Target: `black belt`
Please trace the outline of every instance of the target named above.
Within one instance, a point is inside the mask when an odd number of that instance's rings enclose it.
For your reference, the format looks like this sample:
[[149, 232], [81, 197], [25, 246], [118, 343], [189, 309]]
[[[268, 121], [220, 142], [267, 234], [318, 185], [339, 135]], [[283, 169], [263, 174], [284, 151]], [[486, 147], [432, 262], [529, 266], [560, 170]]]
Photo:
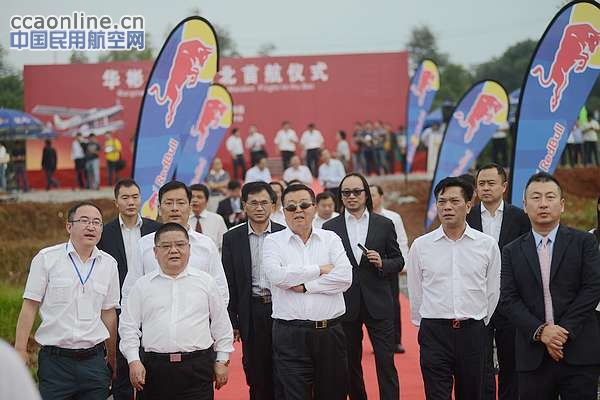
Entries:
[[91, 348], [85, 349], [71, 349], [63, 348], [55, 346], [42, 346], [42, 350], [47, 352], [52, 355], [70, 358], [76, 360], [85, 360], [94, 357], [97, 353], [102, 352], [104, 353], [105, 347], [103, 342]]
[[301, 327], [319, 329], [324, 329], [336, 325], [341, 321], [341, 316], [336, 318], [327, 320], [316, 321], [306, 320], [292, 320], [274, 319], [279, 323], [284, 325], [297, 326]]
[[270, 304], [272, 301], [272, 296], [270, 295], [264, 295], [262, 296], [252, 296], [252, 301], [257, 303], [266, 304]]
[[173, 362], [180, 362], [185, 360], [197, 358], [211, 353], [213, 352], [212, 348], [207, 349], [190, 352], [168, 353], [161, 353], [145, 351], [144, 354], [145, 360], [149, 360], [153, 359], [166, 361]]
[[468, 319], [463, 320], [459, 319], [448, 319], [428, 318], [423, 318], [423, 320], [429, 321], [434, 323], [448, 325], [454, 329], [459, 329], [473, 324], [482, 322], [482, 320]]

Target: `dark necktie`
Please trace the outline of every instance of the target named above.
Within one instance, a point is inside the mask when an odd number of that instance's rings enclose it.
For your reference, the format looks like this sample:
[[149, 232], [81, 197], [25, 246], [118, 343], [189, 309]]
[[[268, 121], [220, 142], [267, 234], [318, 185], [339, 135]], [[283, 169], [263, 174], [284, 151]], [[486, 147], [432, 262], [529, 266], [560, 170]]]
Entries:
[[200, 222], [200, 218], [199, 216], [195, 217], [197, 218], [197, 222], [195, 228], [196, 232], [201, 233], [202, 233], [202, 227]]

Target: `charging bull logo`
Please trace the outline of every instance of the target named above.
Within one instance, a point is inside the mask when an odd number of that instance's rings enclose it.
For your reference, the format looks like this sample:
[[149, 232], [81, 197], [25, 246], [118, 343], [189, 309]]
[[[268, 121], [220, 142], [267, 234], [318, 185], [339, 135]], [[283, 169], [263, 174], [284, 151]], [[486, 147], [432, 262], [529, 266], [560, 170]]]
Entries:
[[204, 147], [209, 134], [209, 130], [218, 128], [223, 115], [228, 111], [228, 106], [220, 100], [216, 99], [207, 99], [199, 117], [194, 127], [191, 128], [190, 135], [198, 138], [196, 146], [196, 149], [199, 153]]
[[475, 100], [470, 110], [467, 114], [466, 119], [462, 111], [457, 111], [454, 115], [459, 125], [463, 128], [468, 128], [464, 135], [464, 142], [468, 144], [471, 142], [475, 134], [479, 129], [482, 123], [486, 125], [494, 123], [494, 119], [502, 110], [504, 106], [502, 102], [496, 96], [489, 93], [480, 93]]
[[553, 113], [559, 107], [563, 94], [569, 84], [569, 76], [572, 70], [576, 73], [582, 73], [587, 69], [590, 58], [597, 50], [600, 40], [600, 33], [589, 24], [585, 23], [579, 24], [569, 24], [565, 28], [553, 61], [546, 77], [543, 65], [536, 65], [531, 71], [531, 75], [538, 78], [538, 82], [542, 87], [547, 88], [553, 85], [553, 89], [550, 101], [550, 109]]
[[154, 96], [156, 102], [160, 105], [168, 104], [168, 110], [164, 120], [167, 128], [171, 126], [177, 113], [177, 109], [181, 102], [183, 89], [195, 87], [199, 79], [199, 75], [206, 64], [207, 59], [215, 51], [198, 39], [191, 40], [183, 41], [178, 45], [174, 56], [165, 87], [162, 94], [160, 86], [155, 83], [149, 89], [149, 94]]
[[434, 83], [436, 81], [437, 77], [434, 71], [424, 68], [420, 74], [419, 79], [417, 83], [411, 85], [411, 92], [418, 98], [418, 102], [419, 108], [423, 106], [428, 92], [435, 90]]

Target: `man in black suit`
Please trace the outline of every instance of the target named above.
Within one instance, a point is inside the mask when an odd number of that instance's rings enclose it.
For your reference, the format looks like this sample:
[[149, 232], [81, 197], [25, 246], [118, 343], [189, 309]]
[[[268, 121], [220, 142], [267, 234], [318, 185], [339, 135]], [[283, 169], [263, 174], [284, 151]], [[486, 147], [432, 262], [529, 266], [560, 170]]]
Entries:
[[234, 332], [234, 340], [242, 340], [243, 356], [243, 365], [249, 387], [251, 400], [267, 399], [271, 400], [276, 399], [273, 375], [272, 350], [272, 320], [271, 316], [272, 310], [271, 295], [262, 260], [262, 245], [267, 234], [285, 229], [285, 227], [270, 220], [272, 206], [277, 200], [276, 194], [267, 182], [252, 182], [245, 185], [242, 190], [242, 204], [249, 221], [232, 229], [223, 236], [222, 261], [228, 283], [230, 299], [228, 309]]
[[[475, 205], [467, 216], [467, 223], [473, 228], [495, 238], [502, 252], [503, 247], [531, 229], [529, 219], [522, 209], [504, 202], [503, 197], [508, 184], [505, 170], [498, 164], [491, 163], [479, 168], [476, 177], [476, 192], [482, 203]], [[498, 384], [498, 399], [503, 400], [518, 400], [518, 375], [515, 368], [515, 328], [503, 314], [500, 309], [496, 309], [488, 326], [489, 332], [489, 339], [487, 343], [483, 399], [488, 400], [496, 400], [496, 381], [493, 362], [493, 340], [495, 339], [499, 365]]]
[[504, 247], [502, 258], [501, 293], [501, 305], [503, 312], [516, 327], [516, 367], [519, 374], [519, 394], [521, 399], [537, 399], [544, 400], [596, 399], [598, 377], [600, 373], [600, 331], [594, 311], [600, 300], [600, 254], [593, 235], [560, 225], [560, 217], [564, 209], [565, 202], [559, 182], [550, 174], [541, 172], [533, 175], [527, 182], [524, 199], [525, 210], [531, 222], [532, 230]]
[[[366, 326], [374, 348], [380, 399], [399, 399], [399, 383], [394, 361], [394, 305], [389, 279], [389, 275], [396, 275], [403, 269], [404, 261], [397, 242], [394, 226], [391, 220], [372, 212], [373, 204], [368, 183], [362, 175], [354, 173], [345, 176], [340, 185], [340, 195], [345, 209], [343, 213], [324, 224], [323, 229], [335, 231], [342, 240], [348, 257], [353, 267], [353, 279], [351, 287], [344, 293], [346, 312], [343, 317], [343, 326], [347, 343], [348, 365], [350, 380], [350, 400], [367, 399], [361, 362], [362, 356], [363, 322]], [[366, 248], [365, 252], [358, 247], [359, 243]]]
[[222, 200], [218, 203], [217, 214], [221, 215], [223, 218], [227, 227], [230, 228], [246, 221], [246, 217], [242, 209], [241, 198], [241, 185], [239, 181], [235, 180], [230, 180], [227, 186], [228, 190], [228, 194], [226, 198]]
[[[153, 220], [141, 217], [139, 213], [141, 204], [139, 187], [135, 181], [131, 179], [119, 180], [114, 189], [116, 207], [119, 212], [119, 216], [105, 225], [97, 247], [111, 255], [118, 262], [118, 268], [120, 288], [122, 288], [128, 269], [128, 265], [141, 262], [138, 243], [140, 237], [156, 231], [160, 224]], [[128, 363], [120, 351], [117, 351], [117, 377], [113, 384], [113, 395], [116, 400], [130, 400], [133, 395], [133, 389], [130, 383]]]

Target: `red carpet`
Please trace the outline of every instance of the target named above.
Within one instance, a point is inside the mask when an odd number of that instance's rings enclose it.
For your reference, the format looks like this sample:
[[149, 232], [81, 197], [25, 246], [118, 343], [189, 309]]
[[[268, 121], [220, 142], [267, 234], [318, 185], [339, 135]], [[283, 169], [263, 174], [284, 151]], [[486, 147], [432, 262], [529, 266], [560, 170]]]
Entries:
[[[403, 343], [407, 353], [395, 355], [395, 362], [400, 382], [400, 395], [402, 399], [411, 400], [419, 400], [424, 399], [424, 392], [419, 363], [419, 357], [417, 339], [417, 330], [410, 322], [410, 312], [408, 300], [401, 294], [402, 326]], [[237, 400], [248, 399], [248, 389], [241, 364], [241, 344], [235, 343], [236, 351], [232, 356], [230, 370], [229, 383], [214, 395], [216, 400]], [[363, 347], [363, 371], [369, 399], [379, 399], [375, 367], [374, 355], [372, 351], [372, 347], [365, 329]]]

